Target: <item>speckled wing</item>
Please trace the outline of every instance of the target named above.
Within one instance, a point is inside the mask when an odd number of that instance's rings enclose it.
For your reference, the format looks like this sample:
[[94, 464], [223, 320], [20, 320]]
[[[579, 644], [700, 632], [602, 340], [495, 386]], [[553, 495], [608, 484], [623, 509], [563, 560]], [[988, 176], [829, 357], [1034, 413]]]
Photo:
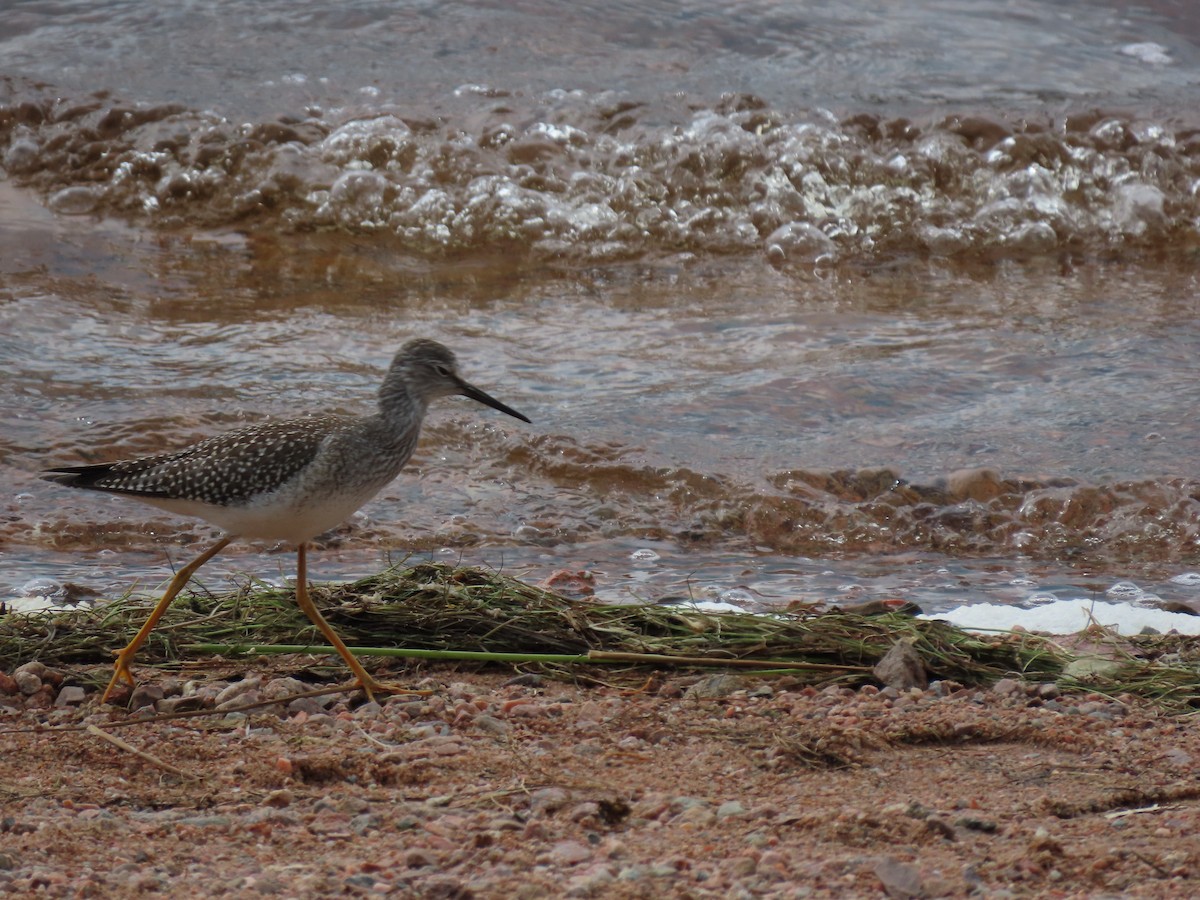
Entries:
[[287, 485], [313, 460], [325, 439], [343, 429], [349, 420], [332, 416], [316, 416], [259, 424], [206, 439], [180, 451], [112, 463], [48, 469], [42, 478], [68, 486], [150, 499], [195, 501], [216, 506], [238, 506]]

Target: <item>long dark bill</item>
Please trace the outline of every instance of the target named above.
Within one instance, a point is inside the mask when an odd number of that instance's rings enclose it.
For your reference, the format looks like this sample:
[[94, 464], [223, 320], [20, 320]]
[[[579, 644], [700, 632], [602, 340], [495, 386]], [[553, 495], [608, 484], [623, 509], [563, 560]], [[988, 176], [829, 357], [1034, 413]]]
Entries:
[[530, 420], [527, 417], [492, 397], [485, 392], [460, 379], [458, 383], [462, 395], [530, 424]]

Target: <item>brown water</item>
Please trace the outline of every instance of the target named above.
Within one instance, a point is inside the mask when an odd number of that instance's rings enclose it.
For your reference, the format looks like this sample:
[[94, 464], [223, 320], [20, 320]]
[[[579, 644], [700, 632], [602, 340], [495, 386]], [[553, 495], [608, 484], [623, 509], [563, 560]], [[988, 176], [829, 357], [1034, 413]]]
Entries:
[[[212, 529], [118, 499], [69, 492], [36, 480], [40, 467], [169, 449], [236, 424], [308, 410], [366, 411], [394, 348], [414, 334], [439, 338], [457, 350], [466, 376], [535, 420], [531, 428], [460, 400], [435, 408], [411, 469], [326, 542], [315, 577], [351, 577], [410, 553], [507, 567], [535, 579], [561, 568], [593, 570], [603, 598], [721, 597], [745, 604], [905, 595], [933, 610], [975, 598], [1022, 603], [1049, 593], [1192, 601], [1197, 589], [1200, 481], [1195, 480], [1200, 146], [1190, 104], [1200, 75], [1195, 26], [1183, 7], [955, 3], [787, 5], [348, 4], [333, 16], [318, 4], [217, 3], [205, 8], [27, 2], [0, 32], [0, 157], [9, 176], [0, 189], [0, 594], [43, 591], [67, 580], [110, 593], [154, 583]], [[287, 577], [291, 560], [248, 544], [211, 566], [212, 584], [238, 572]]]

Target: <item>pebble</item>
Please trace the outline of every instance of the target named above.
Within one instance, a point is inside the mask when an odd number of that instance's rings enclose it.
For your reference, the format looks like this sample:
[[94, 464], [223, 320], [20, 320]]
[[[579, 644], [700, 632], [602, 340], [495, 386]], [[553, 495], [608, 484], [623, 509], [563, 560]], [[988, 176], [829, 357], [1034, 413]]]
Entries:
[[705, 677], [688, 688], [685, 692], [686, 697], [697, 699], [714, 699], [726, 697], [735, 692], [741, 690], [745, 687], [744, 681], [741, 677], [724, 673]]
[[157, 703], [164, 699], [165, 693], [162, 686], [153, 682], [136, 685], [131, 694], [129, 700], [129, 708], [137, 710], [147, 706], [156, 708]]
[[[293, 695], [303, 693], [312, 688], [293, 676], [285, 676], [272, 679], [262, 686], [262, 695], [267, 699], [283, 699]], [[324, 700], [328, 703], [332, 698], [332, 694], [327, 697], [311, 699]]]
[[214, 706], [219, 709], [228, 705], [239, 705], [243, 702], [254, 702], [252, 701], [240, 701], [236, 704], [232, 702], [242, 697], [249, 691], [257, 691], [262, 682], [261, 676], [251, 676], [239, 681], [231, 683], [216, 695]]
[[55, 706], [62, 707], [76, 706], [84, 702], [86, 695], [86, 691], [82, 687], [74, 685], [69, 685], [61, 688], [55, 700]]
[[362, 835], [370, 831], [379, 829], [382, 821], [379, 815], [372, 813], [362, 813], [351, 818], [349, 825], [350, 830], [356, 834]]
[[555, 843], [550, 852], [550, 857], [553, 862], [562, 865], [576, 865], [590, 859], [593, 852], [592, 848], [580, 842], [571, 840], [563, 840]]
[[283, 808], [291, 805], [294, 799], [294, 793], [290, 790], [285, 788], [271, 791], [264, 797], [263, 802], [266, 806], [278, 808]]
[[176, 827], [184, 826], [205, 829], [228, 830], [232, 825], [232, 818], [221, 815], [212, 815], [210, 816], [190, 816], [178, 819], [174, 823]]
[[30, 696], [38, 692], [42, 686], [42, 681], [40, 677], [32, 672], [19, 669], [14, 674], [13, 678], [19, 692], [26, 696]]
[[567, 790], [557, 787], [548, 787], [534, 791], [530, 798], [530, 811], [544, 813], [554, 813], [566, 806], [571, 801], [571, 795]]
[[165, 697], [154, 705], [159, 714], [167, 714], [189, 712], [205, 708], [202, 698], [196, 695], [190, 696], [181, 696]]
[[480, 714], [473, 718], [473, 725], [483, 731], [494, 734], [501, 735], [507, 734], [511, 729], [509, 724], [493, 716], [485, 714]]

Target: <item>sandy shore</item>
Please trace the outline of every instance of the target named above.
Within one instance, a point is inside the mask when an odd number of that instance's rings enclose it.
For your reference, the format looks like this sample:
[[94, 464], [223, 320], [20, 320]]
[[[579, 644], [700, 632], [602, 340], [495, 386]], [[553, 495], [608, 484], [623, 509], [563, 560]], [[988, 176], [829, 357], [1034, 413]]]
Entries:
[[389, 697], [380, 706], [349, 693], [287, 699], [322, 686], [307, 656], [222, 668], [210, 662], [171, 674], [140, 667], [135, 713], [99, 702], [77, 673], [39, 672], [36, 664], [2, 679], [0, 892], [56, 897], [196, 896], [506, 898], [1105, 896], [1181, 897], [1200, 872], [1200, 717], [1171, 717], [1130, 698], [1071, 696], [1006, 680], [985, 691], [942, 682], [923, 690], [809, 688], [793, 680], [704, 675], [653, 680], [604, 672], [607, 683], [567, 682], [505, 670], [439, 667], [396, 669], [389, 677], [430, 694]]

